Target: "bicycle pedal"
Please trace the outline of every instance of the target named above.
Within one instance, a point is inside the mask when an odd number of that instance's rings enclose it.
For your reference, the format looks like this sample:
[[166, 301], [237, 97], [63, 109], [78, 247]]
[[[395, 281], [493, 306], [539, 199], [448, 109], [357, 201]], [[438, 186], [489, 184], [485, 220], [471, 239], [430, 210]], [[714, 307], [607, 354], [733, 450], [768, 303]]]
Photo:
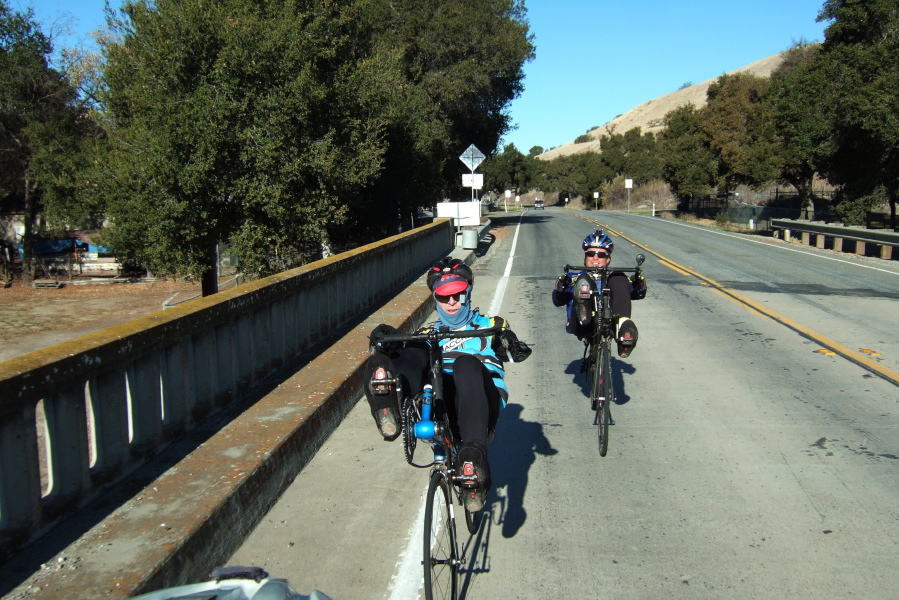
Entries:
[[379, 367], [375, 371], [372, 378], [369, 383], [370, 388], [372, 395], [388, 395], [391, 391], [391, 385], [396, 385], [396, 378], [390, 377], [388, 372], [384, 369]]
[[466, 489], [476, 488], [479, 484], [479, 480], [473, 464], [474, 463], [468, 462], [462, 464], [461, 473], [453, 478], [454, 483], [455, 483]]

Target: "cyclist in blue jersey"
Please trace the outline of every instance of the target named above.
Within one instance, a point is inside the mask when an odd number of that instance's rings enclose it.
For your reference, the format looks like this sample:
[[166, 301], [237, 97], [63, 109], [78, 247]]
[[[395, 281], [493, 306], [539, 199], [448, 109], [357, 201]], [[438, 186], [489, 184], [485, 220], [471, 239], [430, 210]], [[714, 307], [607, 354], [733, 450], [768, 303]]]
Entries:
[[[641, 274], [630, 279], [622, 272], [613, 272], [606, 281], [610, 291], [610, 300], [612, 312], [619, 315], [616, 340], [619, 355], [626, 358], [636, 346], [638, 335], [637, 327], [631, 318], [631, 301], [644, 298], [647, 290], [646, 280]], [[590, 285], [594, 287], [599, 283], [587, 270], [574, 275], [564, 274], [557, 279], [552, 295], [552, 300], [555, 306], [567, 306], [567, 314], [566, 331], [575, 335], [580, 339], [587, 337], [592, 329], [592, 306], [581, 304], [574, 294], [574, 285]], [[584, 265], [588, 267], [607, 267], [610, 263], [614, 245], [609, 236], [597, 230], [582, 241], [582, 248], [585, 254]]]
[[[444, 364], [443, 387], [451, 427], [463, 444], [458, 454], [457, 470], [461, 475], [477, 475], [478, 486], [470, 491], [466, 489], [465, 505], [467, 510], [476, 511], [482, 508], [491, 483], [486, 444], [492, 440], [500, 410], [506, 405], [508, 394], [503, 363], [509, 361], [509, 351], [516, 363], [526, 359], [531, 350], [513, 334], [504, 318], [482, 315], [478, 308], [470, 307], [473, 276], [470, 268], [461, 260], [447, 258], [433, 266], [428, 272], [428, 285], [434, 296], [439, 320], [419, 331], [447, 327], [452, 330], [472, 330], [502, 326], [503, 334], [487, 337], [457, 338], [440, 340]], [[364, 391], [379, 431], [386, 441], [391, 441], [400, 435], [399, 398], [393, 384], [377, 385], [376, 380], [398, 378], [403, 391], [407, 395], [415, 394], [425, 384], [429, 369], [428, 346], [423, 342], [407, 342], [387, 349], [387, 354], [374, 354], [367, 361], [364, 370]], [[371, 333], [398, 333], [395, 328], [382, 323]]]

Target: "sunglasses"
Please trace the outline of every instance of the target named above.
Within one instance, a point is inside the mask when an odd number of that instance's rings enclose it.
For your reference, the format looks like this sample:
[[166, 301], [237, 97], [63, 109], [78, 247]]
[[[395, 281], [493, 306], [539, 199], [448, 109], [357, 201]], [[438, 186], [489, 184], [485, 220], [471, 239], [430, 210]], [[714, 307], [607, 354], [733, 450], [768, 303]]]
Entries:
[[586, 257], [592, 257], [597, 256], [601, 258], [609, 258], [610, 256], [608, 253], [595, 251], [586, 251], [585, 254]]

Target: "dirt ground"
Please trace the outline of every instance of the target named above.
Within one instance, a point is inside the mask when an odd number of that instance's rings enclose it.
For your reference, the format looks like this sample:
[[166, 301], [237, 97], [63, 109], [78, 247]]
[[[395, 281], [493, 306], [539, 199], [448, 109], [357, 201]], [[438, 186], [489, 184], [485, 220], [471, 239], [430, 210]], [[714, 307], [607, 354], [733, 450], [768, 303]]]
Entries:
[[139, 283], [100, 283], [68, 284], [58, 289], [35, 289], [16, 280], [10, 288], [0, 289], [0, 362], [63, 342], [92, 332], [161, 310], [163, 303], [177, 293], [176, 302], [199, 294], [200, 286], [182, 281], [153, 280]]

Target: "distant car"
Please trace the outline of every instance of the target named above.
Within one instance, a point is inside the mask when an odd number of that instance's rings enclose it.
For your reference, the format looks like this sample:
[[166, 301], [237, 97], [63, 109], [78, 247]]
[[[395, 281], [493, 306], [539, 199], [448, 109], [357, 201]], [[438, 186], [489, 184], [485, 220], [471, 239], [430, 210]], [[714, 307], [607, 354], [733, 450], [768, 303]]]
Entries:
[[545, 209], [543, 200], [535, 200], [534, 204], [533, 206], [534, 210], [539, 209]]

